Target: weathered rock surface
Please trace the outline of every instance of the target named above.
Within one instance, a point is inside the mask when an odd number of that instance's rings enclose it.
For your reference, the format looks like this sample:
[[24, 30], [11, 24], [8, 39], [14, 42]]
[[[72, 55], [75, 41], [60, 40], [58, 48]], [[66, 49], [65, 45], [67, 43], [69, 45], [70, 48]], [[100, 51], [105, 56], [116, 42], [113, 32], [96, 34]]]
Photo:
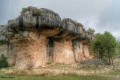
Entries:
[[8, 57], [8, 61], [10, 66], [14, 66], [21, 69], [30, 68], [37, 68], [41, 66], [46, 66], [48, 62], [49, 63], [57, 63], [72, 64], [78, 62], [80, 62], [85, 59], [89, 58], [90, 54], [89, 53], [89, 44], [91, 40], [91, 37], [92, 35], [87, 34], [81, 23], [76, 22], [71, 19], [68, 18], [61, 20], [60, 16], [56, 13], [50, 10], [44, 8], [38, 9], [34, 7], [27, 7], [29, 8], [24, 8], [20, 16], [14, 20], [9, 20], [8, 23], [8, 30], [7, 35], [9, 41], [10, 41], [9, 53]]
[[73, 41], [64, 39], [60, 41], [55, 41], [54, 50], [54, 59], [55, 57], [54, 62], [57, 63], [61, 63], [70, 64], [75, 63], [74, 54], [72, 44], [72, 42]]

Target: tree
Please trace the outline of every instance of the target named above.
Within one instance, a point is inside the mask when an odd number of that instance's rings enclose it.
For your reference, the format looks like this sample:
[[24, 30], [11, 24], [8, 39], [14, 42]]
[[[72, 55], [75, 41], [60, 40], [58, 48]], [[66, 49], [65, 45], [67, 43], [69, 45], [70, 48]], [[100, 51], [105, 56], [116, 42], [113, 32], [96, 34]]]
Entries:
[[95, 54], [95, 58], [96, 57], [101, 61], [103, 58], [103, 50], [104, 52], [103, 47], [103, 43], [102, 42], [103, 38], [103, 34], [99, 33], [98, 32], [95, 36], [95, 38], [92, 43], [92, 48]]
[[90, 40], [93, 40], [93, 36], [95, 32], [95, 30], [91, 28], [90, 27], [87, 31], [87, 32], [90, 36]]
[[90, 28], [86, 31], [90, 34], [94, 34], [95, 32], [95, 30], [91, 28]]
[[115, 53], [116, 43], [116, 39], [112, 36], [113, 35], [108, 32], [106, 32], [105, 31], [104, 35], [103, 39], [104, 37], [103, 43], [104, 41], [103, 45], [105, 50], [105, 53], [108, 55], [105, 57], [108, 57], [108, 64], [113, 64], [113, 57]]
[[120, 41], [117, 41], [116, 49], [115, 56], [119, 58], [120, 58]]
[[95, 35], [95, 39], [93, 40], [92, 45], [93, 50], [97, 56], [96, 56], [98, 59], [107, 63], [110, 65], [113, 64], [113, 57], [115, 53], [116, 45], [116, 39], [112, 36], [113, 35], [108, 32], [103, 33], [105, 34], [101, 34], [99, 33]]

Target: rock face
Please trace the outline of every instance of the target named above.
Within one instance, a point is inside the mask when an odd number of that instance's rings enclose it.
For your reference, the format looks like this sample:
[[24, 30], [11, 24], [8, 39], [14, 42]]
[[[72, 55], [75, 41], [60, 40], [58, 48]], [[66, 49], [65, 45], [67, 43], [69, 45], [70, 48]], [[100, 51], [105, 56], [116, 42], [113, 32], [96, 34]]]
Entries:
[[46, 66], [48, 62], [49, 63], [57, 63], [72, 64], [77, 62], [81, 62], [82, 60], [89, 59], [90, 55], [89, 51], [90, 47], [89, 44], [91, 40], [91, 36], [93, 36], [88, 34], [87, 33], [83, 27], [83, 25], [68, 18], [61, 20], [61, 19], [58, 14], [50, 10], [44, 8], [38, 9], [34, 7], [27, 7], [29, 8], [24, 8], [20, 16], [14, 20], [9, 20], [8, 23], [7, 35], [9, 42], [8, 61], [10, 66], [14, 66], [17, 68], [24, 69], [33, 68], [37, 68], [41, 66]]
[[66, 40], [61, 40], [61, 42], [55, 41], [54, 49], [54, 53], [55, 57], [54, 56], [55, 60], [54, 59], [55, 63], [61, 63], [70, 64], [75, 63], [74, 56], [73, 48], [72, 46], [72, 42], [73, 41], [69, 40], [64, 39]]

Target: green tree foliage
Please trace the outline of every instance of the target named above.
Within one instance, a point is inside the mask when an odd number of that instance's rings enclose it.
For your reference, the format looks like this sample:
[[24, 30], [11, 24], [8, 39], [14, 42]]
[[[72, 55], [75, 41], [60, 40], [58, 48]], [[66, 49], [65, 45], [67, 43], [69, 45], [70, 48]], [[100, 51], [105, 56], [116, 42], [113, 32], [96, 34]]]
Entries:
[[87, 32], [89, 36], [91, 42], [94, 38], [94, 36], [95, 30], [91, 28], [90, 27], [87, 31]]
[[117, 41], [116, 50], [116, 54], [114, 55], [120, 58], [120, 41]]
[[22, 8], [22, 12], [20, 13], [24, 13], [28, 10], [26, 8]]
[[95, 30], [91, 28], [90, 28], [86, 31], [90, 34], [94, 34], [95, 32]]
[[2, 54], [0, 58], [0, 68], [8, 67], [8, 65], [7, 58]]
[[102, 53], [100, 53], [104, 50], [102, 50], [103, 48], [102, 47], [102, 43], [103, 35], [99, 33], [98, 32], [95, 36], [95, 38], [92, 43], [92, 47], [96, 57], [100, 60], [102, 60]]
[[113, 58], [115, 53], [116, 47], [116, 39], [112, 36], [113, 35], [108, 32], [106, 32], [103, 34], [100, 33], [96, 34], [95, 38], [92, 43], [92, 47], [96, 57], [101, 61], [103, 61], [111, 65], [112, 63], [113, 65]]

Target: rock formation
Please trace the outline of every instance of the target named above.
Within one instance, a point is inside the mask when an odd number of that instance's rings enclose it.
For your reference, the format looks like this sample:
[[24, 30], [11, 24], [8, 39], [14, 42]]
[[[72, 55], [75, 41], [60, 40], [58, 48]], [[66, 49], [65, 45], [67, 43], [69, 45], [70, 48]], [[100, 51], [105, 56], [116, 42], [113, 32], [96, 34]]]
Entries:
[[83, 27], [83, 25], [68, 18], [61, 20], [60, 16], [56, 13], [50, 10], [44, 8], [38, 9], [34, 7], [29, 7], [23, 9], [20, 16], [14, 20], [9, 20], [8, 23], [8, 29], [7, 35], [9, 42], [8, 61], [10, 66], [14, 66], [17, 68], [23, 69], [32, 68], [37, 68], [41, 66], [45, 66], [49, 63], [58, 63], [71, 64], [75, 63], [80, 62], [83, 60], [91, 58], [90, 57], [90, 50], [89, 45], [91, 40], [91, 35], [88, 34]]

